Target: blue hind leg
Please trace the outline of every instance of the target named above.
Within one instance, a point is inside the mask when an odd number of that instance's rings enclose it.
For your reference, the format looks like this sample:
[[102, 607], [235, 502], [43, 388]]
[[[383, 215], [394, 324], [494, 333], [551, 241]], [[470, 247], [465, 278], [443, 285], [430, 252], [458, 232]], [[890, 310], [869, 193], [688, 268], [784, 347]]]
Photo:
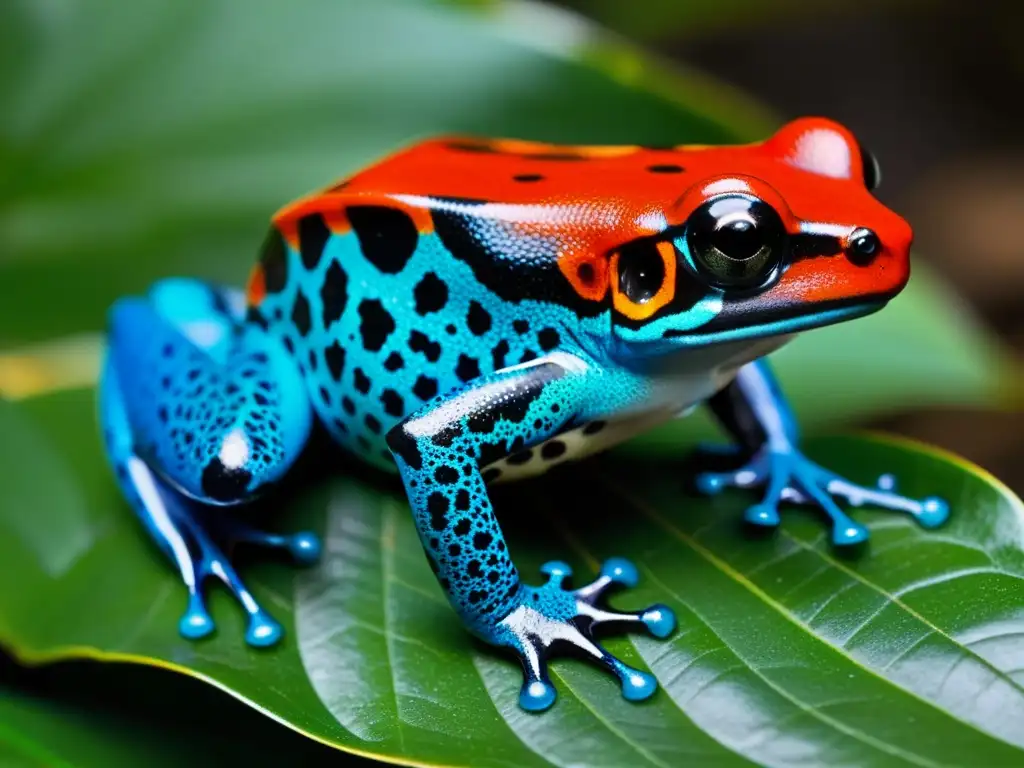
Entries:
[[281, 628], [250, 594], [221, 547], [243, 541], [285, 550], [301, 563], [316, 560], [320, 545], [313, 533], [283, 535], [259, 532], [229, 517], [223, 505], [244, 503], [287, 470], [304, 443], [310, 427], [310, 410], [298, 375], [284, 351], [261, 330], [243, 324], [243, 301], [237, 292], [214, 289], [196, 281], [170, 280], [157, 284], [146, 299], [129, 299], [118, 303], [112, 311], [110, 345], [100, 384], [100, 413], [107, 454], [124, 495], [158, 545], [176, 566], [188, 593], [187, 606], [178, 628], [189, 639], [206, 636], [215, 628], [205, 604], [201, 585], [208, 576], [216, 577], [232, 592], [249, 617], [246, 641], [255, 646], [271, 645], [281, 637]]

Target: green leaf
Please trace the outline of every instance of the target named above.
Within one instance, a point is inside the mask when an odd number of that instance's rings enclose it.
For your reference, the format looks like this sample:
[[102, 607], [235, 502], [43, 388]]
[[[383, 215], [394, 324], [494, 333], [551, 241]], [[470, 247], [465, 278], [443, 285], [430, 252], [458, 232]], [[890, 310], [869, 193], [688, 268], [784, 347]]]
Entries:
[[625, 608], [664, 600], [679, 613], [681, 628], [667, 643], [643, 637], [612, 639], [608, 644], [628, 661], [652, 669], [664, 689], [645, 705], [628, 705], [605, 673], [574, 661], [553, 664], [561, 699], [551, 712], [528, 716], [516, 704], [520, 673], [510, 658], [471, 640], [445, 602], [421, 553], [407, 508], [394, 484], [355, 482], [356, 465], [322, 482], [303, 477], [271, 503], [280, 529], [313, 528], [326, 537], [323, 562], [307, 570], [265, 561], [242, 564], [252, 592], [286, 625], [287, 637], [279, 648], [265, 652], [244, 646], [241, 610], [217, 589], [211, 602], [219, 633], [203, 643], [184, 642], [175, 632], [186, 594], [117, 493], [94, 437], [92, 392], [77, 391], [0, 407], [0, 431], [10, 446], [0, 466], [0, 640], [21, 659], [35, 662], [82, 657], [158, 665], [204, 679], [301, 732], [344, 749], [399, 762], [447, 765], [681, 765], [817, 764], [912, 765], [1014, 764], [1024, 760], [1024, 683], [1017, 650], [1024, 627], [1024, 504], [980, 471], [941, 454], [876, 438], [834, 438], [811, 443], [810, 455], [859, 482], [869, 482], [881, 471], [895, 472], [908, 495], [941, 494], [953, 504], [953, 518], [943, 530], [926, 532], [896, 514], [857, 512], [872, 530], [872, 547], [860, 557], [841, 557], [829, 547], [821, 520], [805, 510], [790, 511], [781, 530], [769, 539], [743, 536], [738, 521], [751, 496], [738, 492], [708, 501], [684, 493], [679, 461], [632, 463], [620, 456], [502, 490], [495, 497], [520, 569], [530, 576], [549, 558], [567, 559], [584, 576], [608, 555], [627, 555], [641, 564], [642, 586], [614, 601]]

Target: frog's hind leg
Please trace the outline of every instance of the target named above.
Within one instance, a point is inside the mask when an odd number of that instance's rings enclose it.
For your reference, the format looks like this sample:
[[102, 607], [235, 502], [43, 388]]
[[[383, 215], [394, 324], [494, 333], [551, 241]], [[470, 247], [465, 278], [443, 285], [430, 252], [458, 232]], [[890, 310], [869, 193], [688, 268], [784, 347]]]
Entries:
[[243, 303], [238, 292], [212, 288], [197, 281], [171, 280], [157, 284], [146, 299], [126, 299], [116, 304], [111, 314], [110, 343], [100, 386], [100, 413], [108, 456], [124, 494], [154, 539], [177, 567], [188, 592], [188, 606], [178, 628], [185, 637], [199, 638], [214, 630], [201, 593], [205, 577], [216, 576], [234, 594], [250, 618], [245, 638], [252, 645], [271, 645], [281, 636], [280, 626], [258, 605], [225, 555], [219, 543], [248, 542], [285, 549], [303, 563], [316, 558], [320, 545], [312, 534], [281, 535], [258, 532], [232, 520], [219, 506], [243, 502], [285, 472], [305, 443], [312, 417], [300, 378], [285, 353], [261, 329], [242, 324]]

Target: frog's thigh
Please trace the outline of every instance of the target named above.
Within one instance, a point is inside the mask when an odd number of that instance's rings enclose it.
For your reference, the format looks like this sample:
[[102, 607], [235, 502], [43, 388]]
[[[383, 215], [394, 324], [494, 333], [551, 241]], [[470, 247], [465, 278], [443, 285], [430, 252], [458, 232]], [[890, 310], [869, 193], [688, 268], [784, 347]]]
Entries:
[[110, 313], [108, 376], [115, 377], [136, 452], [161, 475], [187, 495], [208, 503], [231, 503], [244, 500], [260, 486], [281, 476], [301, 451], [311, 426], [311, 408], [299, 372], [282, 346], [259, 327], [239, 324], [241, 309], [228, 294], [196, 281], [174, 280], [158, 284], [147, 298], [127, 298], [116, 303]]

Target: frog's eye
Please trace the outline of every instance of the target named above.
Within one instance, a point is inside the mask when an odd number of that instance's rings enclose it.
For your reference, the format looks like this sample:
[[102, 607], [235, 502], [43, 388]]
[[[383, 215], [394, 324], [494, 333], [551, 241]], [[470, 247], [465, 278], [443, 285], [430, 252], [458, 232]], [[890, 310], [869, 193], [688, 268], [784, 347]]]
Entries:
[[709, 278], [712, 283], [724, 288], [750, 288], [762, 285], [775, 273], [781, 261], [786, 241], [786, 231], [780, 217], [772, 207], [758, 199], [739, 195], [727, 195], [710, 200], [695, 211], [688, 220], [686, 230], [687, 245], [698, 270]]
[[865, 185], [869, 191], [874, 191], [880, 186], [882, 175], [879, 163], [875, 155], [869, 150], [861, 144], [859, 150], [862, 161], [862, 172]]
[[615, 309], [628, 317], [638, 320], [647, 319], [671, 300], [675, 284], [676, 256], [671, 242], [640, 240], [623, 245], [612, 257], [613, 291], [613, 301]]

